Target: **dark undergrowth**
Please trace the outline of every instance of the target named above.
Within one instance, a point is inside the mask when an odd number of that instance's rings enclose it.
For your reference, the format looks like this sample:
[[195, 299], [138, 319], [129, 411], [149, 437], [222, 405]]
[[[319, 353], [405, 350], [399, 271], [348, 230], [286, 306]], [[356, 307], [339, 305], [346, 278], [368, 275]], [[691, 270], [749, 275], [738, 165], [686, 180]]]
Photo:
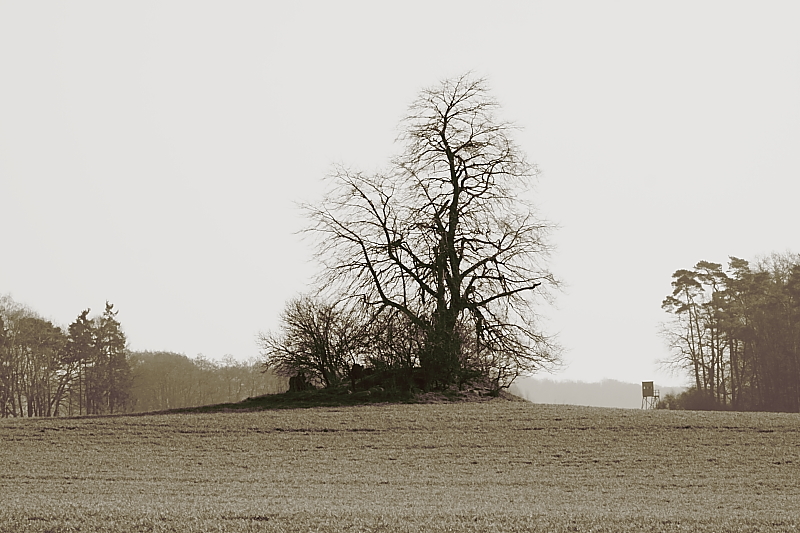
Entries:
[[483, 389], [451, 390], [432, 392], [409, 392], [386, 391], [378, 389], [350, 393], [346, 388], [297, 391], [290, 391], [278, 394], [272, 394], [249, 398], [239, 402], [180, 408], [146, 413], [131, 413], [135, 415], [177, 413], [199, 413], [263, 411], [261, 410], [349, 406], [382, 403], [404, 403], [409, 404], [487, 401], [495, 399], [514, 401], [526, 401], [518, 397], [503, 391], [498, 394], [491, 394]]

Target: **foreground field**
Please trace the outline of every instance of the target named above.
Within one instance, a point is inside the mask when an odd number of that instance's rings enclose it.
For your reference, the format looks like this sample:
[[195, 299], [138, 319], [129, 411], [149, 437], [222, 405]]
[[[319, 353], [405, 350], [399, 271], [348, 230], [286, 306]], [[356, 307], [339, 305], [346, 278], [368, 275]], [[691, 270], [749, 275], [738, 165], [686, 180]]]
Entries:
[[236, 413], [161, 415], [111, 418], [0, 420], [0, 532], [133, 531], [172, 532], [353, 531], [797, 531], [800, 524], [800, 415], [637, 411], [492, 401], [484, 403], [389, 405]]

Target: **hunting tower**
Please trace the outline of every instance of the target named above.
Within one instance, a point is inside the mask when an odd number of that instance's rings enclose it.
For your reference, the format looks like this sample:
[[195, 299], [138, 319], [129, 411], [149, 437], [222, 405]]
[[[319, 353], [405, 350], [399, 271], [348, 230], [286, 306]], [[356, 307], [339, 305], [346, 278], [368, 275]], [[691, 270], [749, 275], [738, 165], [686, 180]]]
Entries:
[[654, 390], [654, 382], [650, 381], [642, 382], [642, 402], [641, 409], [655, 409], [657, 405], [660, 395], [660, 390]]

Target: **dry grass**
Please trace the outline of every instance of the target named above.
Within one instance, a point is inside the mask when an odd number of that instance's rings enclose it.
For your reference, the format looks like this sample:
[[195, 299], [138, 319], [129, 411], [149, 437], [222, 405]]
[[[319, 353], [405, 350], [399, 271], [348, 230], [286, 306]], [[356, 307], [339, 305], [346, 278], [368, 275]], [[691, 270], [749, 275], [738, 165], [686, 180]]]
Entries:
[[800, 526], [800, 415], [637, 411], [491, 401], [480, 403], [364, 406], [215, 414], [183, 414], [106, 418], [0, 421], [0, 532], [122, 531], [126, 532], [405, 531], [796, 531]]

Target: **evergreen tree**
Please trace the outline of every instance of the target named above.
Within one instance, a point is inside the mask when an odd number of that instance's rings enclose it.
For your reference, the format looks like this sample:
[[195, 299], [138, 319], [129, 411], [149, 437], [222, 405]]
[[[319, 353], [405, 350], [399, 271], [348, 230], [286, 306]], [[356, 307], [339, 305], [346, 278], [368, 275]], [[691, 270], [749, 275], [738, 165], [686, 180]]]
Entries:
[[78, 409], [78, 414], [88, 413], [87, 404], [88, 397], [86, 380], [87, 368], [97, 362], [93, 322], [87, 317], [91, 309], [85, 309], [68, 328], [68, 335], [65, 359], [68, 363], [77, 365], [77, 390], [74, 383], [70, 401], [71, 407], [77, 399]]
[[113, 311], [113, 304], [106, 302], [105, 309], [102, 315], [95, 320], [94, 328], [95, 340], [95, 352], [98, 358], [94, 374], [94, 395], [93, 400], [95, 407], [111, 413], [125, 408], [132, 382], [131, 371], [126, 354], [126, 338], [120, 323], [116, 318], [118, 311]]

